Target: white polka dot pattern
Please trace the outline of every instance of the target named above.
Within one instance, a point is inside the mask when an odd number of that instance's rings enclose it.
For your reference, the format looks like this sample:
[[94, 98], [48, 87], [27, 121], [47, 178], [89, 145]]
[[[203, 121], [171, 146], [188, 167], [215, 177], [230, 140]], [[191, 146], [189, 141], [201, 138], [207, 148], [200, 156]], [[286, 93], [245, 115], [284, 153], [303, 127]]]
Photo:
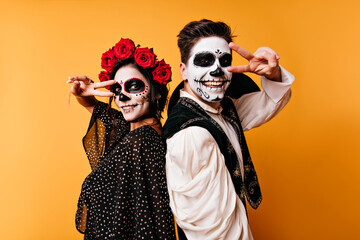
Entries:
[[[83, 183], [76, 216], [76, 225], [78, 230], [84, 234], [84, 240], [102, 239], [175, 239], [175, 234], [173, 216], [170, 209], [165, 177], [165, 145], [158, 133], [151, 126], [145, 125], [130, 132], [127, 124], [119, 111], [112, 110], [112, 114], [117, 122], [113, 128], [112, 119], [106, 111], [107, 105], [100, 102], [95, 107], [88, 132], [84, 139], [84, 146], [93, 170], [87, 177]], [[115, 131], [111, 132], [112, 127]]]

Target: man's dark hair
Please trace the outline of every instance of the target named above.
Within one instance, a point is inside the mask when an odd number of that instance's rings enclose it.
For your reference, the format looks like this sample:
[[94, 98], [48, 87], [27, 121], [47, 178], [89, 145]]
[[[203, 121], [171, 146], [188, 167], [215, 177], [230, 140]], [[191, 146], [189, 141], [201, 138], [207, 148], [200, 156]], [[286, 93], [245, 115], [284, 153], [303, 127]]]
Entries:
[[225, 39], [229, 44], [232, 40], [231, 29], [228, 25], [223, 22], [214, 22], [207, 19], [203, 19], [199, 21], [193, 21], [189, 23], [182, 29], [178, 35], [178, 46], [180, 49], [181, 57], [181, 61], [186, 64], [189, 58], [190, 52], [192, 48], [200, 38], [207, 37], [216, 36]]

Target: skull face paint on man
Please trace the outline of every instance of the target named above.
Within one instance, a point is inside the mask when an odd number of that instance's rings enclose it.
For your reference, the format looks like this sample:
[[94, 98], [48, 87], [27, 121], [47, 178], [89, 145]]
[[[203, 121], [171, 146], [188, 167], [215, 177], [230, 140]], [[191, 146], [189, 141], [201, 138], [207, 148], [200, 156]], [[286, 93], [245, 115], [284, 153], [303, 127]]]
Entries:
[[227, 71], [227, 67], [231, 66], [232, 58], [231, 51], [226, 41], [222, 38], [213, 36], [215, 37], [208, 37], [200, 39], [192, 48], [190, 57], [186, 65], [187, 77], [191, 90], [200, 97], [207, 102], [220, 102], [224, 97], [225, 92], [231, 81], [232, 73]]
[[140, 71], [130, 64], [122, 67], [116, 72], [114, 79], [118, 82], [111, 86], [111, 90], [115, 95], [115, 102], [119, 108], [123, 115], [126, 121], [133, 121], [144, 115], [149, 114], [150, 110], [150, 104], [149, 100], [150, 88], [148, 81]]

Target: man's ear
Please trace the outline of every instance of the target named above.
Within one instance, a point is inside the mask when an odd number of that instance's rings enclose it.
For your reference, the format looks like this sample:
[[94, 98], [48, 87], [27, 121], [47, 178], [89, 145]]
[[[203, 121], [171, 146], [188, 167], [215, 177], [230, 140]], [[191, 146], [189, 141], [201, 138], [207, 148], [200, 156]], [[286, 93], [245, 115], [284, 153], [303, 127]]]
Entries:
[[187, 71], [186, 66], [184, 63], [181, 63], [180, 66], [180, 74], [182, 78], [184, 81], [188, 79], [187, 75]]

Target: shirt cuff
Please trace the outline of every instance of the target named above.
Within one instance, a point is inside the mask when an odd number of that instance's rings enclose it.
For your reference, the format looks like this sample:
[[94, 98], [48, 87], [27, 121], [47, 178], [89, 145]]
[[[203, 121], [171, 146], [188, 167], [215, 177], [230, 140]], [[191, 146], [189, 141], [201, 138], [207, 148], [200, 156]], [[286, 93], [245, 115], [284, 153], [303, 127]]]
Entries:
[[270, 80], [263, 76], [261, 76], [261, 84], [262, 88], [271, 99], [276, 103], [279, 101], [290, 88], [295, 79], [295, 77], [281, 66], [280, 65], [281, 71], [282, 82], [278, 82]]

